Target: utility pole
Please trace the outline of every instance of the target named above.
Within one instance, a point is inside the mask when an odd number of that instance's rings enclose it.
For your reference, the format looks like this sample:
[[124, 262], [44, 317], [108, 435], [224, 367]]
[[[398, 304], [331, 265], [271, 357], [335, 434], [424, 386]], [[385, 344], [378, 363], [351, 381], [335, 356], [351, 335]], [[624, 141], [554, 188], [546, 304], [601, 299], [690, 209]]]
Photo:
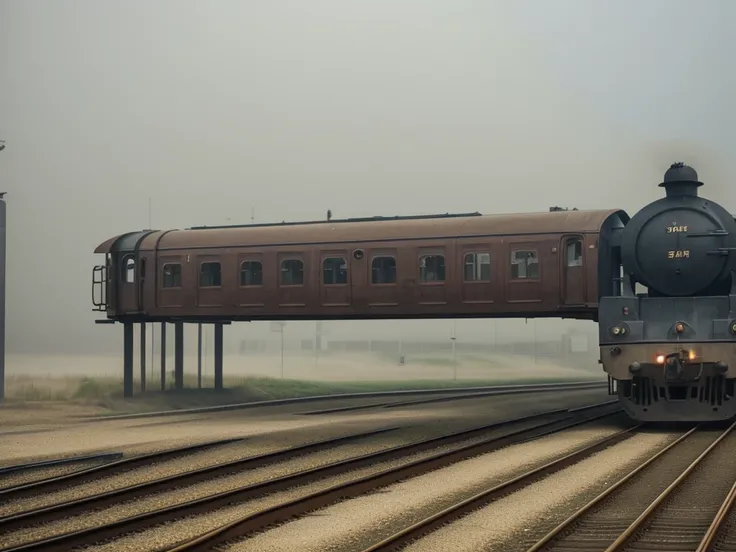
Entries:
[[[155, 325], [153, 322], [151, 325], [151, 356], [150, 373], [151, 379], [153, 379], [155, 356]], [[152, 199], [150, 196], [148, 199], [148, 230], [152, 230]]]
[[315, 367], [319, 367], [319, 358], [322, 346], [322, 341], [323, 321], [317, 321], [315, 327]]
[[281, 339], [281, 379], [284, 379], [284, 330], [285, 322], [281, 322], [281, 329], [280, 333]]
[[452, 354], [453, 370], [454, 378], [453, 376], [454, 381], [457, 381], [457, 373], [456, 350], [456, 320], [453, 320], [451, 342], [452, 340]]
[[[4, 199], [5, 192], [0, 192], [0, 403], [4, 402], [5, 394], [5, 308], [6, 284], [6, 203]], [[0, 151], [5, 150], [5, 142], [0, 140]]]
[[286, 321], [277, 321], [271, 323], [270, 328], [270, 332], [280, 333], [281, 349], [281, 378], [284, 379], [284, 329], [286, 325]]
[[200, 321], [198, 324], [198, 385], [198, 389], [202, 389], [202, 356], [203, 334], [203, 329], [202, 324]]

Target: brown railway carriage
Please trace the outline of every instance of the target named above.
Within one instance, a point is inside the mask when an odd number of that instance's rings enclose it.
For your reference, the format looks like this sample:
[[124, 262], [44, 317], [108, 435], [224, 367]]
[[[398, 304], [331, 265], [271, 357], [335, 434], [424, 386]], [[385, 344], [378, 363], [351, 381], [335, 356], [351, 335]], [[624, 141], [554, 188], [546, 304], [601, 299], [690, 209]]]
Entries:
[[231, 321], [242, 320], [479, 317], [568, 317], [597, 320], [598, 297], [611, 294], [612, 266], [619, 267], [618, 260], [608, 258], [613, 248], [606, 246], [613, 229], [622, 227], [629, 217], [620, 210], [604, 210], [495, 215], [478, 214], [383, 218], [221, 227], [201, 227], [182, 230], [132, 232], [109, 239], [94, 251], [106, 255], [106, 264], [95, 268], [93, 297], [97, 309], [106, 312], [108, 319], [123, 321]]

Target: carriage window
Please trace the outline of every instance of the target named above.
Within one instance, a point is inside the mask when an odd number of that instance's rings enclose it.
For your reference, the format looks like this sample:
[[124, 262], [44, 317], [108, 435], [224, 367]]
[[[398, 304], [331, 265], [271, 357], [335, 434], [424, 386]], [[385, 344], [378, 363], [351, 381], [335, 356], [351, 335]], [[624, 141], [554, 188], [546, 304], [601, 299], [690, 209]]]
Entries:
[[445, 261], [443, 255], [424, 255], [420, 257], [420, 282], [443, 282], [445, 279]]
[[346, 259], [342, 258], [325, 258], [323, 262], [323, 282], [326, 285], [341, 284], [346, 284], [348, 272]]
[[566, 257], [567, 267], [582, 266], [583, 262], [582, 253], [582, 241], [578, 239], [572, 240], [567, 243], [566, 252]]
[[479, 281], [485, 281], [489, 282], [491, 280], [490, 261], [490, 253], [467, 253], [464, 258], [464, 279], [466, 282]]
[[218, 262], [205, 262], [200, 265], [200, 287], [221, 287], [221, 264]]
[[258, 286], [263, 285], [263, 276], [262, 263], [258, 261], [243, 261], [240, 266], [240, 286]]
[[135, 282], [135, 259], [133, 255], [129, 255], [124, 257], [122, 265], [122, 276], [123, 282], [130, 283]]
[[512, 278], [517, 279], [535, 279], [539, 277], [539, 266], [537, 252], [535, 251], [512, 251]]
[[288, 259], [281, 262], [281, 285], [302, 285], [304, 282], [304, 265], [302, 261], [297, 259]]
[[390, 256], [379, 256], [372, 259], [372, 269], [371, 284], [388, 284], [396, 282], [396, 261], [394, 257]]
[[178, 263], [168, 263], [163, 266], [162, 288], [176, 288], [181, 287], [181, 265]]

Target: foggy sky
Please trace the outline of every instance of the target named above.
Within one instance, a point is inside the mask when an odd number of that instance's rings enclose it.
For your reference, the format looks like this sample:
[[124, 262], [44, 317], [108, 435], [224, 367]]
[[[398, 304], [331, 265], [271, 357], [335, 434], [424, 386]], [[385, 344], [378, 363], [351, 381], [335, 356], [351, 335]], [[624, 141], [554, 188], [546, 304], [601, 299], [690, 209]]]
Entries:
[[730, 33], [736, 19], [736, 4], [727, 0], [674, 1], [670, 0], [444, 1], [392, 0], [190, 1], [0, 0], [0, 136], [8, 145], [0, 155], [0, 191], [8, 191], [7, 343], [9, 351], [84, 351], [88, 341], [118, 343], [120, 328], [93, 326], [90, 285], [95, 246], [115, 234], [149, 227], [148, 201], [151, 197], [153, 228], [248, 222], [254, 208], [256, 222], [322, 218], [329, 207], [337, 217], [479, 210], [484, 213], [545, 210], [551, 205], [626, 209], [631, 213], [662, 194], [656, 185], [669, 164], [679, 159], [695, 165], [706, 185], [701, 191], [736, 212], [729, 155], [735, 150], [733, 97], [736, 90]]

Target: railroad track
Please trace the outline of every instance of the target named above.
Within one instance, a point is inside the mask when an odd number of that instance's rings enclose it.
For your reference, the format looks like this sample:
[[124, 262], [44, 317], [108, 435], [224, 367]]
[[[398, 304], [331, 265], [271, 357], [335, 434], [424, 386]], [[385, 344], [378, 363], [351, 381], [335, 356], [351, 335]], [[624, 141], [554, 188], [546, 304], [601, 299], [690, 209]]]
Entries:
[[736, 501], [736, 480], [724, 499], [705, 535], [695, 552], [736, 552], [736, 512], [733, 505]]
[[[418, 475], [513, 444], [524, 442], [620, 413], [620, 409], [610, 401], [572, 410], [562, 409], [499, 422], [393, 447], [304, 470], [182, 503], [153, 510], [105, 524], [1, 549], [5, 551], [36, 551], [67, 550], [72, 546], [88, 545], [113, 540], [173, 521], [209, 513], [216, 509], [317, 482], [331, 476], [341, 475], [382, 462], [404, 460], [401, 464], [373, 474], [328, 487], [274, 507], [264, 509], [201, 537], [194, 542], [185, 543], [173, 550], [203, 550], [222, 542], [322, 507], [329, 503], [365, 493], [400, 480]], [[24, 518], [0, 519], [0, 532], [6, 533], [11, 529], [46, 523], [51, 520], [68, 519], [70, 512], [79, 513], [89, 508], [145, 494], [204, 480], [216, 473], [231, 473], [226, 470], [242, 470], [248, 462], [271, 463], [275, 454], [282, 458], [305, 453], [303, 446], [242, 461], [239, 465], [218, 466], [118, 491], [116, 495], [89, 497], [75, 504], [56, 505], [43, 511], [23, 513]], [[335, 446], [325, 442], [305, 446], [320, 447]], [[449, 449], [437, 453], [442, 446]], [[420, 458], [407, 460], [415, 454]]]
[[9, 464], [0, 469], [0, 492], [7, 489], [30, 483], [81, 471], [94, 467], [98, 467], [119, 459], [125, 456], [123, 452], [115, 452], [111, 451], [97, 454], [89, 454], [78, 456], [65, 456], [38, 461], [12, 465]]
[[[243, 439], [237, 438], [210, 442], [111, 461], [98, 465], [18, 484], [0, 487], [0, 504], [8, 500], [20, 498], [40, 493], [46, 493], [106, 477], [146, 465], [175, 458], [181, 455], [190, 454]], [[526, 386], [504, 386], [491, 392], [482, 391], [460, 395], [453, 395], [366, 405], [351, 406], [321, 411], [309, 412], [301, 414], [321, 413], [373, 408], [391, 408], [429, 402], [456, 400], [460, 398], [474, 398], [478, 396], [498, 395], [529, 392]], [[101, 453], [101, 454], [51, 460], [8, 467], [0, 469], [0, 476], [6, 470], [14, 475], [23, 470], [31, 471], [34, 467], [44, 468], [76, 462], [95, 460], [114, 460], [121, 457], [123, 453]], [[543, 390], [548, 390], [550, 385], [559, 384], [547, 384], [542, 386]], [[601, 404], [615, 404], [616, 399]]]
[[514, 393], [531, 393], [543, 391], [565, 391], [574, 390], [605, 389], [608, 384], [604, 381], [579, 381], [573, 382], [530, 384], [516, 384], [459, 388], [447, 388], [416, 390], [404, 390], [365, 392], [290, 398], [202, 407], [151, 412], [80, 417], [87, 422], [96, 422], [142, 418], [221, 412], [236, 410], [317, 402], [322, 401], [354, 400], [363, 399], [390, 398], [415, 397], [425, 395], [434, 396], [481, 393], [505, 394]]
[[[736, 422], [724, 430], [695, 426], [654, 454], [556, 527], [530, 548], [526, 552], [620, 552], [627, 551], [650, 552], [660, 551], [725, 552], [736, 551], [736, 466], [732, 459], [736, 444]], [[483, 491], [425, 518], [366, 548], [362, 552], [383, 552], [401, 550], [436, 530], [509, 494], [576, 463], [595, 452], [621, 441], [624, 436], [641, 428], [640, 424]]]
[[[444, 396], [386, 402], [364, 405], [355, 405], [314, 410], [298, 412], [295, 414], [302, 415], [318, 415], [369, 409], [392, 408], [400, 408], [410, 406], [442, 402], [446, 402], [462, 400], [514, 394], [527, 393], [532, 391], [525, 388], [502, 388], [486, 391], [476, 391], [458, 394], [452, 394]], [[560, 389], [543, 387], [532, 392], [557, 391]], [[618, 401], [607, 401], [611, 403]]]
[[244, 438], [229, 438], [155, 452], [122, 459], [61, 475], [0, 489], [0, 503], [41, 493], [46, 493], [106, 477], [129, 470], [169, 460], [244, 440]]
[[117, 459], [122, 457], [124, 453], [116, 452], [104, 453], [69, 457], [5, 466], [0, 468], [0, 476], [28, 472], [33, 470], [65, 466], [77, 463], [100, 462], [105, 462]]
[[[448, 466], [456, 462], [494, 451], [509, 445], [522, 443], [617, 414], [620, 410], [612, 411], [585, 416], [552, 428], [547, 424], [541, 425], [531, 431], [525, 430], [514, 432], [502, 437], [490, 439], [487, 443], [491, 447], [474, 445], [411, 462], [405, 465], [389, 469], [328, 488], [306, 496], [274, 506], [244, 517], [193, 539], [166, 550], [166, 552], [201, 552], [215, 549], [220, 550], [230, 541], [236, 541], [272, 525], [285, 522], [293, 518], [327, 506], [335, 502], [359, 496], [383, 487]], [[636, 425], [623, 431], [616, 433], [580, 450], [576, 453], [582, 458], [623, 439]], [[600, 404], [574, 410], [580, 412], [601, 407]]]
[[572, 550], [579, 552], [620, 552], [626, 550], [649, 551], [693, 551], [734, 550], [733, 539], [726, 536], [733, 523], [727, 522], [736, 491], [736, 487], [729, 487], [736, 477], [732, 459], [736, 438], [736, 422], [723, 431], [694, 427], [641, 464], [556, 527], [530, 548], [528, 552], [560, 552]]
[[12, 531], [27, 526], [66, 518], [84, 511], [102, 508], [128, 500], [176, 489], [184, 485], [191, 485], [251, 469], [295, 458], [307, 454], [328, 450], [332, 447], [360, 439], [372, 437], [398, 429], [398, 427], [388, 427], [314, 442], [282, 450], [218, 464], [150, 481], [44, 507], [0, 518], [0, 533]]

